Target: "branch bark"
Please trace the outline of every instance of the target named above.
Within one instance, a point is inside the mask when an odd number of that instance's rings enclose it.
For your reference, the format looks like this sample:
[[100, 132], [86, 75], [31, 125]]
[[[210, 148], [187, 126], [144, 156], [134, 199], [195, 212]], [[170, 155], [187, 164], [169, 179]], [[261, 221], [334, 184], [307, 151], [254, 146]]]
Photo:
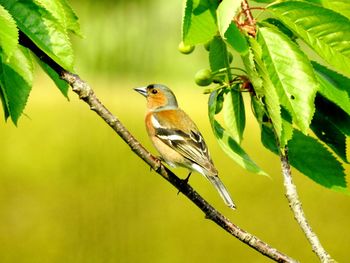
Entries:
[[295, 218], [305, 235], [311, 245], [313, 250], [319, 258], [321, 262], [327, 263], [331, 262], [335, 262], [322, 246], [317, 236], [313, 231], [307, 220], [303, 210], [302, 205], [297, 192], [296, 186], [293, 182], [290, 165], [288, 159], [288, 148], [286, 147], [283, 153], [280, 153], [280, 157], [283, 177], [284, 177], [284, 184], [286, 191], [286, 196], [288, 200], [290, 208], [294, 214]]
[[40, 59], [51, 67], [63, 79], [69, 83], [75, 93], [90, 106], [90, 109], [96, 112], [130, 147], [132, 151], [147, 163], [153, 169], [175, 187], [204, 212], [206, 218], [211, 220], [230, 234], [257, 251], [271, 259], [277, 262], [284, 262], [293, 263], [297, 261], [284, 254], [261, 240], [257, 237], [240, 228], [231, 222], [231, 221], [221, 214], [195, 191], [191, 186], [179, 178], [167, 168], [156, 158], [142, 146], [126, 128], [99, 100], [90, 86], [85, 81], [81, 80], [79, 76], [65, 70], [48, 56], [39, 48], [24, 34], [20, 31], [20, 44], [27, 47]]

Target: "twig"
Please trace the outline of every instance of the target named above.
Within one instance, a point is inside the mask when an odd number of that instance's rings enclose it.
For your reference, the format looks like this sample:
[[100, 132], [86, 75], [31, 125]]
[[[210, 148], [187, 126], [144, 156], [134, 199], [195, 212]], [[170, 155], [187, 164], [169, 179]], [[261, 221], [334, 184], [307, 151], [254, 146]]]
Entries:
[[248, 34], [255, 38], [256, 34], [256, 24], [252, 14], [248, 3], [247, 0], [243, 0], [241, 3], [242, 12], [245, 14], [246, 18], [245, 24], [240, 27], [243, 27], [248, 33]]
[[306, 237], [309, 241], [312, 247], [312, 250], [316, 253], [320, 260], [320, 261], [325, 263], [331, 262], [335, 262], [322, 246], [316, 234], [312, 230], [305, 216], [300, 199], [299, 199], [295, 184], [293, 182], [292, 178], [290, 165], [288, 159], [288, 148], [286, 147], [283, 153], [280, 153], [282, 172], [284, 179], [284, 185], [286, 189], [286, 196], [288, 200], [290, 208], [292, 209], [295, 218], [304, 233]]
[[241, 241], [262, 254], [277, 262], [288, 262], [293, 263], [297, 261], [282, 253], [261, 240], [255, 236], [238, 227], [221, 214], [197, 193], [189, 184], [185, 183], [167, 168], [162, 165], [160, 161], [149, 153], [133, 136], [119, 120], [101, 103], [90, 86], [76, 75], [65, 70], [48, 56], [39, 48], [24, 34], [20, 32], [20, 43], [24, 46], [28, 47], [34, 54], [53, 69], [66, 81], [70, 84], [74, 92], [78, 94], [79, 98], [86, 102], [90, 107], [90, 109], [94, 111], [128, 144], [132, 151], [145, 161], [149, 165], [159, 174], [173, 185], [205, 213], [205, 217], [211, 220], [226, 231]]

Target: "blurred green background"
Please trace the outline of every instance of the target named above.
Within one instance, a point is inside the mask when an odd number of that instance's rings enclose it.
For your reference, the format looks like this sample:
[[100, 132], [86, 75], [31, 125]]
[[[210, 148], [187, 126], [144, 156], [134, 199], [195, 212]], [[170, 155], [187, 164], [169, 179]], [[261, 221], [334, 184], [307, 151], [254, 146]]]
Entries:
[[[0, 150], [0, 262], [209, 262], [269, 262], [269, 260], [224, 232], [209, 220], [183, 196], [136, 157], [114, 132], [71, 92], [69, 102], [62, 96], [49, 79], [38, 71], [35, 85], [23, 116], [17, 128], [10, 122], [0, 121], [1, 152]], [[181, 107], [189, 113], [203, 132], [221, 177], [231, 192], [238, 206], [238, 210], [233, 212], [226, 207], [212, 186], [201, 176], [196, 174], [191, 177], [190, 184], [201, 194], [236, 224], [261, 238], [268, 243], [302, 262], [318, 262], [292, 215], [285, 199], [278, 158], [263, 148], [260, 144], [258, 127], [250, 112], [250, 104], [246, 105], [248, 112], [244, 148], [272, 177], [268, 178], [248, 173], [239, 167], [222, 152], [211, 133], [206, 111], [207, 96], [202, 94], [203, 90], [194, 84], [193, 76], [198, 69], [207, 67], [207, 53], [200, 45], [191, 56], [183, 56], [176, 50], [180, 40], [182, 1], [149, 1], [71, 1], [72, 5], [80, 18], [85, 39], [73, 38], [78, 74], [91, 84], [102, 101], [109, 107], [146, 147], [154, 152], [146, 134], [143, 121], [145, 108], [145, 99], [131, 89], [135, 87], [155, 82], [168, 84], [176, 93]], [[349, 197], [323, 188], [294, 170], [294, 178], [307, 216], [313, 228], [330, 254], [340, 262], [349, 262], [350, 206]], [[185, 178], [187, 171], [178, 168], [175, 173]], [[350, 172], [347, 166], [348, 182]]]

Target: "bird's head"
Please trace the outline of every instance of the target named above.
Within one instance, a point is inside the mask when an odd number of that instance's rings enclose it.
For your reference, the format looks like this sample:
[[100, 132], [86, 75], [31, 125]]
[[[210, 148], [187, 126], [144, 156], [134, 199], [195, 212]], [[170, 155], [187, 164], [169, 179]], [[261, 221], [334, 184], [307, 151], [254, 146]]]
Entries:
[[178, 107], [177, 101], [175, 96], [173, 92], [167, 87], [165, 85], [159, 84], [151, 84], [146, 87], [135, 88], [134, 90], [146, 97], [147, 101], [147, 105], [148, 109], [152, 110], [156, 110], [161, 108], [164, 109], [173, 109]]

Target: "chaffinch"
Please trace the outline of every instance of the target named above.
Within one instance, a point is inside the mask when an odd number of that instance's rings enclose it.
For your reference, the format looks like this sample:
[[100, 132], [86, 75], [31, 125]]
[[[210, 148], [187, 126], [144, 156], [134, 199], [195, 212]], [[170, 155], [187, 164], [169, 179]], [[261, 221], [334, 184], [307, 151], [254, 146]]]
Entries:
[[145, 87], [135, 88], [135, 90], [147, 98], [147, 111], [145, 119], [146, 128], [149, 136], [153, 144], [158, 151], [165, 162], [172, 167], [184, 167], [190, 170], [189, 177], [192, 171], [196, 171], [205, 176], [215, 187], [225, 202], [230, 208], [235, 209], [235, 205], [226, 188], [219, 178], [218, 173], [212, 161], [205, 142], [197, 127], [187, 114], [179, 108], [175, 95], [168, 87], [160, 84], [152, 84]]

